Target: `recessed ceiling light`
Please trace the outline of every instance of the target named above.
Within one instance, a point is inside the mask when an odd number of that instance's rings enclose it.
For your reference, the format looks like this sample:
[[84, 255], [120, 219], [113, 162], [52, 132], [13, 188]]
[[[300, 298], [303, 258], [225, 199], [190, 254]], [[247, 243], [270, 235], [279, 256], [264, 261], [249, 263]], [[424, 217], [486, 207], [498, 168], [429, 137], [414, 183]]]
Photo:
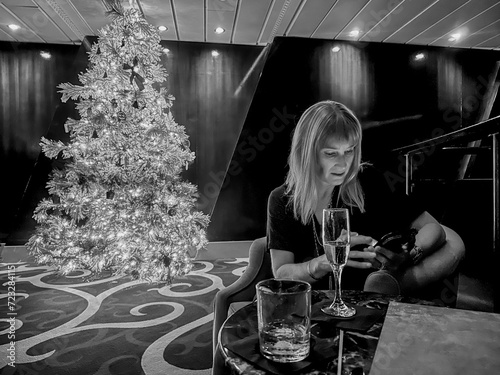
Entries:
[[461, 34], [459, 33], [453, 33], [455, 34], [451, 34], [449, 39], [448, 39], [450, 42], [459, 40], [461, 36]]
[[425, 54], [423, 53], [417, 53], [414, 58], [414, 59], [418, 61], [419, 60], [421, 60], [425, 58]]
[[45, 59], [49, 59], [51, 58], [51, 54], [49, 52], [45, 51], [41, 51], [40, 54], [41, 57]]
[[163, 32], [164, 31], [168, 30], [168, 29], [167, 27], [162, 25], [163, 26], [160, 26], [158, 27], [159, 31]]
[[221, 27], [218, 27], [214, 30], [216, 34], [221, 34], [225, 32], [225, 29]]
[[360, 35], [361, 31], [359, 29], [355, 29], [349, 32], [349, 36], [354, 37], [356, 37]]
[[211, 53], [212, 56], [215, 57], [219, 56], [219, 52], [215, 50], [214, 49]]
[[335, 53], [339, 51], [340, 51], [340, 47], [338, 46], [336, 46], [332, 48], [332, 52], [336, 52]]
[[20, 26], [15, 24], [9, 24], [8, 27], [12, 30], [16, 31], [16, 30], [20, 29]]

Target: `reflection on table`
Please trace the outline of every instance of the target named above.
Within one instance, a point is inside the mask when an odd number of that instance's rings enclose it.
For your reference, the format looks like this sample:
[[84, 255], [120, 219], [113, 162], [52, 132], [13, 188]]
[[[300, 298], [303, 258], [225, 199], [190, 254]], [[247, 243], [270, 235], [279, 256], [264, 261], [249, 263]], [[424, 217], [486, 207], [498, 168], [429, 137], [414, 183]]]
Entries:
[[[366, 292], [345, 290], [342, 294], [345, 302], [358, 306], [362, 306], [364, 310], [373, 309], [375, 314], [380, 317], [367, 331], [357, 332], [343, 329], [342, 356], [342, 374], [369, 374], [384, 321], [385, 314], [390, 301], [424, 305], [437, 305], [433, 302], [420, 300], [413, 298], [398, 296], [390, 296]], [[228, 349], [235, 342], [257, 334], [257, 313], [256, 304], [254, 303], [239, 310], [226, 320], [221, 330], [218, 348], [228, 366], [234, 374], [267, 374], [264, 370], [257, 365]], [[337, 322], [340, 327], [343, 323], [339, 321], [319, 322], [315, 322], [313, 317], [311, 331], [311, 341], [321, 346], [331, 348], [331, 359], [315, 362], [299, 373], [312, 375], [325, 374], [337, 374], [340, 328], [335, 326]], [[312, 303], [317, 306], [321, 304], [331, 302], [334, 292], [326, 291], [313, 291], [312, 298]]]

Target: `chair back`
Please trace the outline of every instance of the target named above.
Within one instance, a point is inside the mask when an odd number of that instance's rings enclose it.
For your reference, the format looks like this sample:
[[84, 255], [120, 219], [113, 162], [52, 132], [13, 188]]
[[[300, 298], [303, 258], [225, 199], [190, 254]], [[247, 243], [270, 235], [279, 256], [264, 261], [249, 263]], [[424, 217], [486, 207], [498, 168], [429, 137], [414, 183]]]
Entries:
[[217, 375], [224, 374], [224, 364], [217, 352], [218, 339], [220, 328], [228, 316], [228, 310], [231, 303], [248, 301], [252, 302], [256, 294], [255, 286], [259, 281], [271, 278], [273, 277], [270, 254], [267, 250], [267, 238], [264, 237], [254, 240], [249, 250], [249, 260], [248, 265], [241, 277], [232, 284], [216, 293], [214, 300], [213, 341], [213, 348], [214, 360], [212, 374]]

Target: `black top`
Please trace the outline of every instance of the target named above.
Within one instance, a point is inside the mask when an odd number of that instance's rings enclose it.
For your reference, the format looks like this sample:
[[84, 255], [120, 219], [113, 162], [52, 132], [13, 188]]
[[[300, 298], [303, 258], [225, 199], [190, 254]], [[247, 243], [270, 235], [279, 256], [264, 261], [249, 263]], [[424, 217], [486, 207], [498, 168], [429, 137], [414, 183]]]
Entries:
[[[377, 240], [387, 233], [399, 229], [408, 229], [415, 218], [425, 211], [422, 207], [418, 207], [416, 203], [407, 196], [391, 190], [383, 174], [372, 166], [364, 167], [358, 176], [365, 197], [365, 212], [363, 213], [357, 208], [350, 208], [350, 227], [352, 231], [362, 235], [370, 236]], [[268, 249], [286, 250], [294, 253], [295, 263], [302, 263], [315, 257], [315, 249], [319, 250], [320, 255], [324, 253], [323, 247], [315, 244], [315, 237], [312, 219], [307, 225], [303, 225], [300, 220], [294, 218], [292, 205], [287, 206], [289, 199], [285, 194], [285, 184], [271, 191], [268, 202], [267, 235]], [[362, 290], [367, 275], [375, 269], [362, 270], [349, 267], [345, 267], [342, 276], [342, 288]], [[324, 277], [321, 281], [312, 284], [314, 289], [328, 289], [328, 277]], [[317, 235], [321, 236], [321, 225], [313, 214], [313, 219], [316, 223]], [[336, 188], [332, 198], [333, 208], [337, 200], [338, 188]], [[338, 207], [347, 207], [340, 201]]]

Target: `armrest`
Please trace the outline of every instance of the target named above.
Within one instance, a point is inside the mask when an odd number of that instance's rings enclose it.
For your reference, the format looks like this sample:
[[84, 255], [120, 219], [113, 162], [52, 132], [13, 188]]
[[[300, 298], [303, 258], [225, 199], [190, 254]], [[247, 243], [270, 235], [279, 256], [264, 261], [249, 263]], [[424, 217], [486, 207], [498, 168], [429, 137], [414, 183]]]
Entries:
[[218, 291], [214, 299], [213, 343], [214, 353], [216, 352], [218, 337], [218, 333], [222, 325], [227, 318], [229, 305], [234, 302], [252, 301], [256, 295], [255, 286], [259, 281], [272, 277], [272, 272], [270, 262], [270, 256], [267, 252], [267, 248], [266, 237], [255, 240], [250, 249], [249, 254], [249, 262], [247, 267], [241, 277], [232, 284], [222, 290]]

